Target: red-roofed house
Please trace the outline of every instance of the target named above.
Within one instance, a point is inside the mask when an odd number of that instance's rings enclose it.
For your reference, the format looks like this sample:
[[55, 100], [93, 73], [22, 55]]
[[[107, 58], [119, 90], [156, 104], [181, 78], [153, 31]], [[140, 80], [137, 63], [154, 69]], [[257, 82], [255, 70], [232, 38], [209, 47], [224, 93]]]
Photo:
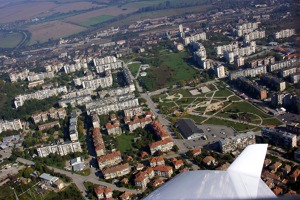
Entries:
[[97, 197], [99, 200], [102, 199], [108, 199], [112, 198], [112, 189], [107, 187], [108, 188], [104, 188], [99, 186], [94, 188], [94, 192], [95, 192]]
[[170, 178], [172, 176], [173, 172], [173, 171], [172, 167], [163, 165], [159, 165], [161, 166], [157, 166], [153, 169], [155, 174], [159, 176], [166, 177], [166, 178]]
[[280, 168], [282, 165], [282, 163], [278, 162], [276, 162], [270, 166], [269, 167], [272, 173], [273, 173], [277, 172], [278, 168]]
[[296, 169], [290, 176], [290, 177], [293, 181], [297, 181], [298, 178], [300, 174], [300, 170], [298, 169]]
[[130, 199], [132, 195], [132, 193], [127, 191], [126, 191], [121, 195], [118, 197], [122, 200], [130, 200]]
[[125, 164], [119, 165], [109, 168], [103, 169], [102, 172], [104, 176], [105, 179], [111, 179], [116, 177], [120, 177], [125, 175], [129, 173], [130, 173], [131, 169], [130, 165], [127, 163]]
[[282, 194], [283, 190], [281, 188], [277, 187], [276, 187], [273, 189], [273, 193], [277, 196], [281, 194]]
[[121, 129], [119, 121], [117, 119], [117, 122], [116, 120], [114, 124], [113, 124], [109, 122], [106, 124], [106, 127], [108, 135], [113, 135], [113, 136], [122, 134], [122, 129]]
[[160, 178], [155, 180], [154, 180], [153, 184], [152, 182], [153, 187], [158, 187], [158, 186], [163, 184], [164, 182], [164, 180]]
[[150, 161], [150, 166], [153, 167], [161, 165], [165, 165], [165, 162], [163, 157], [161, 156], [157, 157], [153, 157]]
[[183, 161], [181, 160], [175, 160], [171, 163], [173, 163], [175, 169], [179, 169], [180, 167], [184, 165]]
[[201, 149], [197, 148], [196, 148], [192, 150], [193, 157], [194, 157], [201, 154]]
[[140, 187], [145, 188], [150, 181], [154, 176], [154, 172], [152, 168], [147, 168], [146, 170], [142, 171], [137, 174], [135, 179], [134, 180], [136, 186]]
[[203, 164], [207, 166], [214, 165], [216, 164], [215, 158], [214, 158], [211, 156], [207, 156], [202, 160]]

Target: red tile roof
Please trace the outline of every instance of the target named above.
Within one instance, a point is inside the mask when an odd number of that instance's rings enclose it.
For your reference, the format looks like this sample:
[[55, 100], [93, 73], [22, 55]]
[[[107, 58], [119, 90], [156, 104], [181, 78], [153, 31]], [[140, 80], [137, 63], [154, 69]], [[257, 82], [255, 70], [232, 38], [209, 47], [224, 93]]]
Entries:
[[97, 158], [98, 162], [105, 162], [107, 160], [113, 159], [113, 158], [121, 156], [121, 152], [119, 151], [115, 151], [115, 152], [102, 156]]
[[159, 165], [161, 166], [157, 166], [153, 168], [154, 171], [169, 172], [172, 170], [172, 167], [163, 165]]
[[109, 168], [107, 168], [103, 170], [102, 171], [103, 174], [115, 173], [115, 172], [123, 170], [130, 167], [128, 163], [124, 163], [126, 164], [119, 165]]
[[150, 149], [155, 148], [159, 146], [167, 144], [172, 142], [174, 141], [170, 138], [166, 138], [168, 139], [158, 141], [153, 143], [149, 144]]

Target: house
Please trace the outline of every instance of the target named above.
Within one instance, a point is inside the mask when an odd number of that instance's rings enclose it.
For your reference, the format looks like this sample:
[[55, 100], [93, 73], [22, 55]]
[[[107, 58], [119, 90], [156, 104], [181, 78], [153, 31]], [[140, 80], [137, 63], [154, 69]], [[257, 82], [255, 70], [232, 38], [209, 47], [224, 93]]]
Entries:
[[105, 179], [111, 179], [116, 177], [120, 177], [125, 175], [129, 173], [130, 173], [131, 169], [131, 165], [130, 167], [128, 163], [123, 164], [119, 165], [109, 168], [103, 169], [102, 172], [104, 176]]
[[269, 159], [265, 159], [264, 163], [264, 167], [267, 167], [273, 162]]
[[158, 186], [163, 184], [164, 182], [164, 180], [160, 178], [159, 178], [155, 180], [154, 180], [152, 184], [154, 188], [155, 187], [159, 187]]
[[118, 120], [116, 120], [113, 124], [109, 122], [106, 124], [106, 128], [108, 135], [112, 135], [114, 136], [122, 134], [122, 128], [121, 130], [120, 124]]
[[49, 175], [51, 174], [44, 173], [40, 175], [39, 178], [40, 178], [42, 182], [57, 188], [60, 190], [64, 187], [64, 183], [57, 177]]
[[119, 199], [124, 200], [130, 200], [132, 195], [132, 193], [127, 191], [125, 191], [121, 196], [120, 194]]
[[140, 158], [143, 159], [146, 157], [150, 156], [149, 155], [147, 152], [143, 151], [141, 154]]
[[55, 121], [53, 122], [52, 122], [40, 125], [38, 127], [39, 130], [44, 130], [52, 128], [56, 126], [60, 127], [60, 125], [59, 121]]
[[150, 181], [154, 176], [154, 170], [151, 168], [147, 168], [147, 169], [138, 173], [135, 177], [134, 181], [136, 186], [140, 187], [145, 188]]
[[111, 188], [106, 187], [106, 188], [99, 186], [98, 186], [94, 188], [94, 191], [98, 199], [99, 200], [104, 199], [108, 199], [112, 198], [113, 193]]
[[286, 175], [288, 175], [291, 171], [291, 166], [289, 165], [285, 165], [285, 166], [282, 170], [282, 172]]
[[75, 158], [70, 161], [70, 165], [72, 166], [73, 171], [80, 171], [84, 169], [84, 162], [82, 158], [80, 157], [76, 157], [78, 158]]
[[201, 149], [200, 148], [196, 148], [192, 150], [192, 153], [193, 157], [197, 157], [196, 156], [201, 154]]
[[215, 158], [214, 158], [211, 156], [206, 156], [202, 161], [202, 163], [206, 166], [216, 165], [216, 163]]
[[169, 135], [167, 132], [160, 123], [160, 122], [156, 120], [156, 121], [151, 122], [151, 125], [155, 133], [160, 140], [164, 140], [171, 137]]
[[282, 194], [283, 190], [279, 187], [275, 187], [272, 191], [273, 191], [273, 193], [277, 196], [281, 194]]
[[181, 160], [174, 159], [172, 162], [174, 166], [175, 169], [179, 169], [180, 167], [184, 165], [183, 161]]
[[184, 138], [190, 140], [204, 136], [204, 134], [203, 130], [199, 129], [192, 120], [188, 119], [180, 119], [175, 126], [179, 131]]
[[282, 165], [283, 164], [279, 162], [275, 162], [275, 163], [269, 166], [269, 168], [271, 171], [271, 173], [273, 173], [277, 172], [278, 168], [280, 168]]
[[189, 170], [189, 168], [184, 168], [178, 172], [182, 173], [190, 171]]
[[117, 120], [117, 118], [115, 114], [111, 114], [110, 116], [110, 120], [113, 121]]
[[271, 179], [270, 179], [266, 181], [266, 185], [271, 189], [275, 186], [274, 181]]
[[161, 156], [157, 157], [153, 157], [150, 161], [150, 166], [153, 167], [161, 165], [165, 165], [165, 162], [163, 157]]
[[159, 165], [161, 166], [157, 166], [153, 169], [155, 174], [156, 175], [161, 176], [166, 178], [170, 178], [172, 176], [173, 172], [173, 171], [172, 167], [163, 165]]
[[121, 162], [122, 162], [121, 152], [119, 151], [115, 151], [115, 152], [108, 154], [102, 156], [97, 158], [98, 164], [100, 169], [102, 169], [107, 166], [111, 166], [119, 164]]
[[136, 167], [137, 172], [138, 171], [141, 171], [144, 167], [144, 165], [140, 163], [138, 163]]
[[300, 174], [300, 170], [298, 169], [296, 169], [290, 176], [291, 179], [296, 182]]
[[221, 165], [221, 166], [216, 168], [216, 170], [226, 170], [230, 165], [230, 164], [226, 162], [225, 164]]

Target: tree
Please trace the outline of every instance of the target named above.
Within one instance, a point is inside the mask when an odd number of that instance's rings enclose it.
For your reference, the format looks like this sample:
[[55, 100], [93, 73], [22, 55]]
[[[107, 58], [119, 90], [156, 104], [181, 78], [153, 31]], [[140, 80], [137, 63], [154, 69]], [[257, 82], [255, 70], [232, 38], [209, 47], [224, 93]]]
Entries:
[[174, 145], [173, 147], [173, 151], [177, 153], [178, 153], [179, 149], [177, 145]]
[[179, 83], [180, 87], [182, 87], [186, 86], [186, 82], [184, 80], [180, 80]]

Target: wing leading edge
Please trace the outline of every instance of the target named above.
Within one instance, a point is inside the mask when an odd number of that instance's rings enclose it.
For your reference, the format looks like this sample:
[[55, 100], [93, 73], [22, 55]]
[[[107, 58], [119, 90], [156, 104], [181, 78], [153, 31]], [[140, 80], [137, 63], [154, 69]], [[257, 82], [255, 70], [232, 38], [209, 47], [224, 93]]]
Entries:
[[156, 199], [197, 199], [244, 199], [267, 198], [275, 198], [276, 196], [260, 178], [262, 168], [267, 149], [267, 144], [256, 144], [248, 146], [232, 164], [227, 171], [217, 171], [203, 170], [186, 172], [178, 175], [174, 178], [147, 196], [145, 199], [149, 200]]

